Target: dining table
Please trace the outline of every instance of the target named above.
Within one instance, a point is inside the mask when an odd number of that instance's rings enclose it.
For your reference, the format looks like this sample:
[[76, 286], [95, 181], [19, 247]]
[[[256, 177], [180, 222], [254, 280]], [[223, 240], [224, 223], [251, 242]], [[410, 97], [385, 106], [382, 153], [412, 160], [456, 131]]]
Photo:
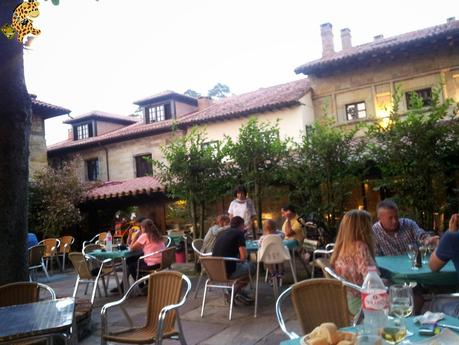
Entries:
[[[419, 334], [420, 325], [417, 323], [415, 323], [415, 317], [411, 316], [406, 318], [406, 324], [408, 332], [408, 336], [405, 338], [404, 343], [415, 344], [418, 342], [431, 338], [431, 336], [425, 336]], [[459, 334], [459, 319], [451, 316], [445, 315], [444, 319], [440, 320], [438, 324], [451, 326], [456, 329], [449, 329]], [[301, 345], [301, 337], [299, 338], [281, 341], [280, 345]], [[340, 330], [344, 331], [358, 333], [358, 329], [362, 327], [360, 325], [356, 327], [347, 327]]]
[[399, 256], [376, 256], [376, 263], [383, 277], [395, 283], [403, 283], [416, 282], [419, 284], [430, 286], [451, 286], [458, 285], [459, 282], [457, 273], [453, 264], [450, 260], [439, 272], [432, 272], [427, 264], [423, 264], [423, 266], [417, 269], [412, 269], [410, 260], [407, 255], [403, 255]]
[[7, 344], [24, 343], [33, 340], [47, 340], [53, 337], [59, 337], [63, 339], [66, 344], [77, 344], [77, 337], [75, 315], [75, 299], [71, 297], [59, 299], [42, 301], [31, 303], [8, 306], [0, 308], [0, 344]]
[[132, 251], [129, 249], [120, 250], [114, 246], [112, 251], [108, 251], [101, 249], [97, 249], [87, 254], [93, 256], [99, 260], [103, 260], [110, 259], [114, 261], [121, 260], [122, 268], [123, 276], [122, 274], [123, 288], [125, 292], [130, 287], [129, 278], [129, 273], [126, 260], [131, 257], [139, 256], [139, 257], [143, 254], [142, 251]]

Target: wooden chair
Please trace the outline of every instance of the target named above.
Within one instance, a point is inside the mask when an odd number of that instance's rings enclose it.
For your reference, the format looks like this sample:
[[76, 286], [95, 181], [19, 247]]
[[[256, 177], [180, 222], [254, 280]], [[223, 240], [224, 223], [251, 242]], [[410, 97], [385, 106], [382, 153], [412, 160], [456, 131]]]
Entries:
[[[191, 288], [191, 283], [188, 277], [181, 273], [173, 271], [163, 271], [154, 273], [137, 280], [120, 300], [110, 303], [104, 305], [101, 310], [101, 344], [104, 345], [109, 341], [120, 343], [135, 344], [148, 344], [153, 343], [161, 345], [164, 338], [168, 338], [177, 337], [182, 345], [187, 345], [183, 332], [178, 310], [186, 301], [187, 296]], [[148, 282], [148, 293], [146, 301], [147, 306], [146, 317], [146, 322], [144, 326], [139, 328], [134, 328], [133, 323], [123, 306], [127, 302], [130, 295], [137, 288], [139, 283]], [[125, 314], [129, 322], [130, 326], [128, 329], [115, 333], [110, 332], [110, 328], [108, 322], [108, 311], [117, 306], [121, 307]], [[180, 300], [181, 293], [184, 283], [186, 284], [186, 291]], [[178, 330], [174, 327], [176, 322]]]
[[13, 305], [31, 303], [39, 301], [40, 289], [44, 290], [49, 293], [51, 301], [57, 298], [53, 289], [47, 285], [36, 282], [16, 282], [0, 286], [0, 307], [4, 307]]
[[[260, 270], [260, 264], [263, 263], [267, 265], [283, 264], [286, 260], [289, 262], [293, 278], [296, 283], [297, 281], [296, 273], [293, 267], [292, 258], [288, 249], [283, 245], [281, 237], [275, 234], [264, 237], [262, 242], [257, 254], [257, 262], [256, 281], [255, 298], [254, 317], [257, 317], [258, 297], [258, 290]], [[278, 296], [278, 283], [277, 279], [273, 279], [273, 289], [275, 300]]]
[[[208, 256], [212, 256], [212, 252], [206, 253], [202, 252], [201, 249], [203, 245], [203, 239], [196, 239], [192, 241], [192, 247], [196, 257], [195, 258], [196, 262], [200, 263], [200, 258], [203, 257]], [[195, 289], [194, 298], [196, 299], [202, 279], [203, 275], [204, 275], [205, 271], [203, 267], [201, 267], [201, 270], [199, 278]]]
[[60, 245], [56, 254], [56, 256], [61, 257], [62, 257], [62, 271], [65, 271], [65, 265], [66, 257], [71, 250], [71, 245], [74, 243], [75, 239], [73, 236], [65, 235], [67, 236], [63, 236], [59, 239], [60, 241]]
[[38, 243], [38, 245], [43, 245], [45, 246], [45, 250], [43, 258], [46, 263], [46, 268], [48, 268], [48, 264], [50, 264], [51, 269], [51, 273], [53, 270], [52, 263], [53, 259], [56, 260], [60, 268], [60, 263], [58, 258], [57, 257], [58, 247], [59, 249], [60, 244], [60, 240], [56, 238], [49, 238], [43, 240]]
[[[165, 247], [167, 248], [139, 257], [139, 258], [137, 262], [137, 275], [136, 280], [139, 279], [140, 273], [153, 273], [159, 271], [161, 271], [167, 269], [171, 269], [171, 265], [175, 262], [175, 247], [168, 247], [170, 248]], [[140, 267], [140, 261], [145, 258], [150, 257], [148, 256], [159, 255], [157, 254], [161, 254], [161, 261], [160, 266], [158, 269], [152, 270], [145, 269], [141, 270]]]
[[95, 295], [96, 289], [99, 290], [99, 295], [101, 295], [98, 284], [100, 278], [103, 284], [104, 290], [106, 297], [108, 296], [107, 288], [107, 284], [105, 282], [104, 277], [114, 274], [120, 296], [122, 294], [120, 285], [118, 277], [112, 266], [110, 270], [105, 270], [105, 266], [110, 264], [112, 260], [108, 259], [100, 262], [100, 267], [97, 269], [92, 268], [91, 263], [95, 260], [89, 256], [79, 252], [71, 252], [68, 256], [74, 267], [77, 273], [77, 278], [73, 294], [73, 297], [76, 297], [78, 289], [80, 283], [86, 283], [88, 287], [90, 283], [93, 284], [93, 288], [91, 296], [91, 304], [94, 304]]
[[332, 322], [336, 324], [338, 328], [351, 326], [351, 317], [348, 309], [346, 293], [347, 295], [346, 287], [342, 282], [334, 279], [319, 278], [299, 282], [291, 286], [280, 295], [276, 302], [276, 316], [281, 329], [291, 339], [300, 337], [296, 333], [287, 330], [282, 314], [281, 309], [282, 304], [286, 297], [291, 295], [291, 299], [297, 318], [300, 322], [302, 334], [310, 333], [317, 326], [325, 322]]
[[221, 257], [207, 256], [205, 257], [201, 257], [200, 261], [202, 266], [205, 270], [208, 276], [205, 284], [202, 304], [201, 313], [201, 318], [203, 317], [206, 298], [208, 288], [218, 288], [222, 289], [231, 290], [229, 317], [231, 321], [233, 305], [234, 297], [234, 289], [237, 282], [241, 280], [246, 277], [239, 277], [235, 279], [230, 279], [227, 274], [225, 262], [228, 261], [232, 261], [241, 262], [239, 259], [230, 257]]
[[49, 277], [44, 261], [43, 257], [45, 252], [45, 246], [43, 245], [37, 245], [30, 247], [28, 250], [28, 262], [29, 268], [28, 266], [29, 274], [29, 280], [33, 282], [33, 278], [35, 278], [35, 273], [38, 268], [41, 268], [45, 274], [47, 278], [48, 283], [49, 281]]

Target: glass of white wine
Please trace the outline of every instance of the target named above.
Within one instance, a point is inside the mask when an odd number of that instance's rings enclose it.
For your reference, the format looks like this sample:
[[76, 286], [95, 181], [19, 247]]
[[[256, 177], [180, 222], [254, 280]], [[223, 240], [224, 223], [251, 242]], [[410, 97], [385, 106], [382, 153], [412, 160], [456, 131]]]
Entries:
[[410, 316], [413, 312], [414, 304], [413, 292], [411, 287], [406, 284], [396, 284], [389, 287], [389, 315], [396, 317], [406, 317]]
[[412, 270], [416, 270], [418, 269], [415, 265], [416, 262], [417, 246], [415, 243], [409, 243], [408, 246], [407, 254], [411, 264], [411, 268]]
[[407, 331], [405, 319], [403, 316], [393, 316], [388, 318], [384, 327], [382, 331], [382, 337], [387, 343], [392, 344], [398, 344], [404, 340], [407, 336]]

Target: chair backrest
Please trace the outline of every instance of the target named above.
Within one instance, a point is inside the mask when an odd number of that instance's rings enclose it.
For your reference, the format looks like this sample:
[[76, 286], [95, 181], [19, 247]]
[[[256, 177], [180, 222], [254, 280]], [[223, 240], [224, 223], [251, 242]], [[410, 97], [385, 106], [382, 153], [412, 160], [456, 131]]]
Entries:
[[98, 241], [100, 242], [105, 241], [105, 240], [107, 233], [108, 232], [102, 232], [98, 234]]
[[217, 282], [225, 282], [229, 281], [228, 275], [226, 270], [225, 259], [224, 257], [204, 256], [199, 259], [203, 268], [206, 272], [210, 280]]
[[319, 241], [316, 240], [304, 239], [303, 244], [303, 248], [308, 252], [312, 252], [318, 248], [319, 246]]
[[96, 250], [102, 249], [103, 247], [102, 245], [98, 244], [88, 244], [82, 249], [82, 253], [85, 255], [86, 255]]
[[204, 242], [203, 239], [196, 239], [192, 241], [192, 247], [195, 253], [199, 256], [203, 254], [201, 250]]
[[[185, 298], [191, 288], [191, 284], [188, 278], [179, 272], [173, 271], [161, 271], [150, 274], [148, 286], [147, 305], [147, 320], [146, 327], [147, 327], [156, 331], [158, 324], [158, 316], [161, 310], [167, 305], [179, 304], [184, 280], [187, 284], [187, 289], [185, 293]], [[163, 335], [174, 331], [176, 315], [176, 311], [170, 311], [164, 319], [163, 328]]]
[[54, 255], [57, 251], [59, 247], [60, 243], [59, 239], [55, 238], [49, 238], [41, 241], [37, 244], [41, 244], [45, 246], [45, 251], [44, 256], [50, 256]]
[[176, 248], [174, 247], [170, 247], [163, 250], [162, 249], [161, 256], [161, 265], [160, 270], [162, 270], [168, 268], [170, 269], [172, 264], [175, 262], [175, 256]]
[[80, 278], [81, 279], [92, 279], [94, 278], [91, 273], [88, 260], [87, 259], [83, 253], [79, 252], [71, 252], [68, 256], [71, 262]]
[[40, 287], [48, 291], [51, 297], [51, 299], [55, 299], [56, 297], [54, 290], [47, 285], [35, 282], [17, 282], [13, 283], [7, 284], [0, 287], [0, 307], [11, 306], [11, 305], [32, 303], [39, 301]]
[[69, 253], [71, 250], [71, 246], [74, 242], [75, 240], [73, 236], [67, 235], [66, 236], [62, 236], [60, 239], [59, 253]]
[[166, 248], [169, 248], [172, 242], [172, 241], [171, 237], [167, 236], [168, 235], [163, 235], [162, 238], [163, 243], [164, 243]]
[[331, 267], [331, 265], [327, 266], [326, 265], [323, 269], [326, 273], [329, 276], [339, 281], [344, 285], [347, 287], [354, 289], [359, 292], [362, 292], [362, 287], [347, 280], [337, 274]]
[[331, 268], [331, 265], [329, 259], [324, 257], [322, 257], [317, 259], [316, 259], [315, 263], [322, 271], [325, 278], [331, 279], [335, 278], [325, 269], [327, 268]]
[[28, 263], [29, 267], [32, 267], [41, 265], [42, 259], [44, 255], [45, 251], [45, 245], [37, 245], [30, 247], [28, 250]]
[[288, 250], [284, 246], [281, 238], [277, 235], [273, 234], [274, 235], [268, 235], [264, 237], [258, 252], [257, 258], [259, 262], [263, 262], [266, 264], [276, 264], [281, 263], [285, 261], [290, 260], [290, 254]]
[[338, 328], [346, 327], [351, 325], [351, 319], [347, 304], [346, 289], [344, 285], [339, 281], [332, 279], [318, 278], [320, 279], [312, 279], [299, 282], [293, 285], [291, 291], [291, 299], [297, 316], [304, 334], [310, 333], [316, 327], [325, 322], [332, 322], [336, 324]]

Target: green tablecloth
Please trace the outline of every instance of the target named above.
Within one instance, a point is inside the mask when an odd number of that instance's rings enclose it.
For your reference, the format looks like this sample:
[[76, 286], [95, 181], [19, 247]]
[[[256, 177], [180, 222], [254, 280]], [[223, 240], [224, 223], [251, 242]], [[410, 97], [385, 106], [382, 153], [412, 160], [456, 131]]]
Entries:
[[114, 250], [110, 252], [100, 250], [96, 250], [89, 253], [88, 254], [93, 256], [100, 260], [110, 259], [114, 259], [127, 258], [133, 256], [140, 255], [138, 256], [142, 255], [142, 252], [136, 251], [131, 251], [128, 249], [124, 250], [120, 250], [122, 251]]
[[[406, 319], [407, 328], [413, 335], [407, 337], [406, 339], [413, 343], [414, 343], [430, 338], [427, 336], [423, 336], [419, 335], [419, 326], [416, 324], [414, 324], [414, 317], [410, 317]], [[445, 324], [459, 327], [459, 319], [449, 316], [445, 316], [445, 318], [439, 322]], [[301, 337], [296, 339], [282, 341], [279, 345], [299, 345]], [[358, 330], [354, 327], [349, 327], [342, 330], [353, 332], [355, 332]]]
[[459, 282], [455, 268], [452, 262], [448, 262], [442, 269], [440, 272], [432, 272], [428, 266], [428, 264], [424, 264], [423, 267], [417, 270], [412, 270], [410, 262], [407, 255], [402, 256], [388, 256], [376, 257], [376, 263], [382, 274], [386, 278], [396, 283], [411, 282], [415, 282], [427, 285], [457, 285]]
[[[257, 251], [259, 248], [259, 243], [258, 241], [248, 240], [246, 242], [246, 247], [247, 251]], [[294, 249], [298, 247], [298, 242], [295, 240], [283, 240], [283, 244], [289, 249]]]

